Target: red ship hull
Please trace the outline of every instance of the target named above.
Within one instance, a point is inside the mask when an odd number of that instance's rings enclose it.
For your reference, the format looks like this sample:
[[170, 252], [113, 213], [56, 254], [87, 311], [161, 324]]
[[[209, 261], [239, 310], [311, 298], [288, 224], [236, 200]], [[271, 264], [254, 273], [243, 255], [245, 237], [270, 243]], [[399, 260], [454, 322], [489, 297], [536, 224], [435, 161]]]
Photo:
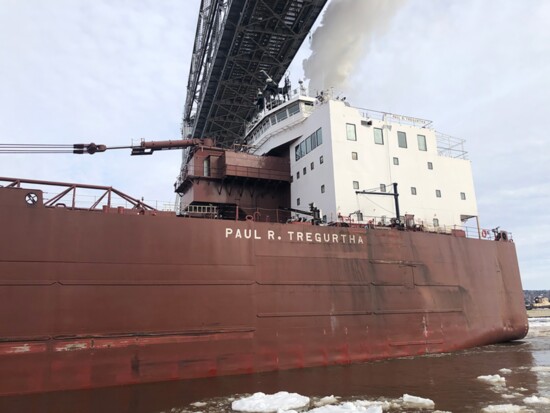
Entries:
[[528, 325], [514, 244], [438, 234], [394, 230], [341, 228], [184, 218], [174, 216], [101, 213], [25, 204], [26, 189], [1, 188], [0, 197], [0, 395], [6, 395], [235, 374], [367, 361], [376, 359], [442, 352], [522, 338], [527, 332]]

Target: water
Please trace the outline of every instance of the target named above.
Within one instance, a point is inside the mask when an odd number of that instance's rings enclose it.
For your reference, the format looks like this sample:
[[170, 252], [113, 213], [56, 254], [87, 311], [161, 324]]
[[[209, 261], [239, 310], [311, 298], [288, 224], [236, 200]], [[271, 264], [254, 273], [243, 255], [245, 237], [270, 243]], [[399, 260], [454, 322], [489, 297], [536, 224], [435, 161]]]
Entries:
[[[520, 411], [550, 412], [550, 404], [526, 405], [523, 398], [534, 396], [550, 398], [550, 318], [530, 319], [530, 332], [526, 339], [516, 342], [490, 346], [448, 354], [391, 360], [361, 364], [305, 369], [249, 375], [119, 387], [82, 391], [62, 392], [16, 397], [0, 398], [0, 412], [36, 412], [169, 413], [199, 412], [206, 413], [230, 412], [232, 400], [255, 392], [274, 393], [280, 391], [294, 392], [310, 397], [314, 402], [325, 396], [336, 395], [340, 402], [362, 400], [392, 401], [402, 397], [404, 393], [434, 400], [436, 410], [455, 412], [478, 412], [490, 405], [514, 404], [529, 409]], [[476, 378], [480, 375], [497, 375], [505, 378], [505, 385], [492, 385]], [[419, 410], [396, 407], [389, 412], [410, 412]]]

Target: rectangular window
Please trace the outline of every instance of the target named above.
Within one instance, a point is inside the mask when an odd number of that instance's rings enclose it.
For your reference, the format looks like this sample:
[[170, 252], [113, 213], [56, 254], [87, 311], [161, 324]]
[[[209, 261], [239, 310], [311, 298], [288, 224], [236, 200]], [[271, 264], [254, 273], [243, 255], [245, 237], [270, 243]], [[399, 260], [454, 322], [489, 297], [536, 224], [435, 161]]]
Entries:
[[291, 175], [290, 178], [290, 182], [292, 183], [294, 179], [293, 175]]
[[433, 170], [433, 163], [431, 162], [427, 162], [427, 166], [429, 170]]
[[416, 187], [411, 187], [411, 194], [413, 195], [417, 195], [417, 192]]
[[306, 137], [305, 144], [305, 153], [307, 154], [312, 151], [311, 140], [311, 136], [307, 138]]
[[357, 140], [356, 133], [356, 128], [355, 124], [351, 124], [347, 123], [346, 126], [346, 132], [347, 140], [355, 141]]
[[352, 152], [352, 160], [358, 160], [358, 153], [356, 152]]
[[298, 170], [297, 175], [297, 179], [300, 179], [300, 173]]
[[385, 193], [386, 191], [386, 185], [384, 184], [380, 184], [380, 191]]
[[297, 198], [297, 204], [299, 207], [300, 203], [300, 198]]
[[404, 132], [399, 131], [397, 132], [398, 138], [398, 146], [401, 148], [407, 148], [407, 144], [406, 133]]
[[277, 119], [278, 123], [287, 118], [287, 114], [286, 110], [284, 110], [276, 114]]
[[292, 116], [297, 113], [300, 112], [299, 103], [296, 103], [288, 107], [288, 110], [289, 116]]
[[311, 162], [310, 165], [310, 169], [313, 170], [314, 170], [314, 162]]
[[354, 189], [358, 190], [359, 188], [359, 182], [357, 181], [353, 181], [353, 189]]
[[421, 151], [427, 151], [426, 137], [423, 135], [417, 135], [418, 143], [418, 149]]
[[325, 193], [325, 185], [321, 185], [321, 193]]
[[460, 193], [461, 200], [466, 200], [466, 194], [463, 192]]
[[303, 172], [302, 170], [304, 177], [307, 173], [307, 168], [305, 167], [303, 167]]
[[435, 227], [439, 227], [439, 222], [438, 218], [434, 218], [433, 221], [433, 226]]
[[383, 134], [383, 130], [380, 128], [374, 128], [374, 140], [375, 144], [378, 144], [383, 145], [384, 143]]
[[399, 165], [399, 159], [397, 157], [393, 157], [393, 164], [395, 165]]
[[208, 157], [203, 160], [203, 176], [208, 177], [210, 176], [210, 157]]
[[322, 129], [320, 128], [314, 133], [316, 133], [317, 143], [318, 146], [322, 144]]
[[323, 164], [324, 163], [324, 159], [323, 156], [320, 156], [319, 160], [320, 164]]
[[437, 189], [436, 192], [436, 197], [441, 198], [441, 191]]

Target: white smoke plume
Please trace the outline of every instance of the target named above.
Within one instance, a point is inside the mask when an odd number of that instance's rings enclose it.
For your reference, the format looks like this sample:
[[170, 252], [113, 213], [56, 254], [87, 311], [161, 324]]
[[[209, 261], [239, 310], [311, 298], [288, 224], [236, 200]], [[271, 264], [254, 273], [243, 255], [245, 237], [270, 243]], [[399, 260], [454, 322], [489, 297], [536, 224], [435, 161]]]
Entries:
[[382, 33], [388, 28], [391, 19], [406, 0], [331, 0], [326, 9], [320, 26], [314, 32], [311, 39], [312, 54], [302, 62], [305, 76], [309, 81], [309, 89], [311, 93], [330, 88], [345, 90], [348, 81], [359, 61], [367, 55], [370, 43], [375, 35]]

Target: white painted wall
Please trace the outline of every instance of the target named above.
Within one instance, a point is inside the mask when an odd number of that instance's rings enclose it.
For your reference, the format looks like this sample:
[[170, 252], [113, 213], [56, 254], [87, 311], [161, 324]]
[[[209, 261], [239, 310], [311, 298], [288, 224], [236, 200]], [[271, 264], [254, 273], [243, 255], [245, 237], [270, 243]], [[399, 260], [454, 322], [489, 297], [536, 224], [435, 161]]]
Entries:
[[[279, 144], [283, 142], [293, 142], [290, 146], [291, 173], [293, 177], [291, 188], [291, 202], [293, 208], [308, 210], [310, 202], [314, 202], [328, 221], [335, 221], [340, 214], [346, 218], [355, 211], [361, 210], [365, 224], [372, 217], [386, 216], [388, 220], [395, 215], [394, 200], [391, 196], [357, 195], [352, 183], [357, 180], [360, 190], [379, 190], [380, 184], [386, 184], [389, 193], [393, 181], [398, 183], [401, 215], [413, 214], [417, 222], [429, 227], [433, 226], [434, 217], [438, 219], [441, 227], [461, 226], [461, 215], [477, 216], [477, 206], [470, 162], [467, 160], [438, 156], [436, 136], [433, 129], [401, 124], [395, 120], [385, 122], [381, 120], [372, 119], [373, 124], [369, 126], [362, 125], [360, 120], [365, 120], [357, 109], [347, 106], [342, 101], [330, 100], [322, 104], [317, 104], [312, 114], [304, 121], [280, 132], [273, 140]], [[322, 127], [323, 143], [299, 160], [295, 161], [295, 146]], [[355, 124], [357, 141], [347, 140], [346, 123]], [[374, 143], [374, 128], [383, 128], [384, 145]], [[397, 131], [406, 132], [408, 148], [398, 147]], [[426, 136], [427, 151], [418, 150], [417, 134]], [[358, 160], [352, 160], [352, 152], [357, 152]], [[410, 187], [415, 187], [418, 195], [412, 195]], [[398, 158], [399, 164], [394, 166], [393, 157]], [[436, 190], [441, 190], [441, 198], [436, 197]], [[428, 169], [428, 162], [433, 163], [433, 170]], [[465, 193], [466, 199], [461, 200], [461, 192]], [[274, 147], [272, 143], [266, 143], [266, 147]], [[321, 193], [322, 184], [326, 192]], [[319, 163], [322, 155], [324, 163]]]

